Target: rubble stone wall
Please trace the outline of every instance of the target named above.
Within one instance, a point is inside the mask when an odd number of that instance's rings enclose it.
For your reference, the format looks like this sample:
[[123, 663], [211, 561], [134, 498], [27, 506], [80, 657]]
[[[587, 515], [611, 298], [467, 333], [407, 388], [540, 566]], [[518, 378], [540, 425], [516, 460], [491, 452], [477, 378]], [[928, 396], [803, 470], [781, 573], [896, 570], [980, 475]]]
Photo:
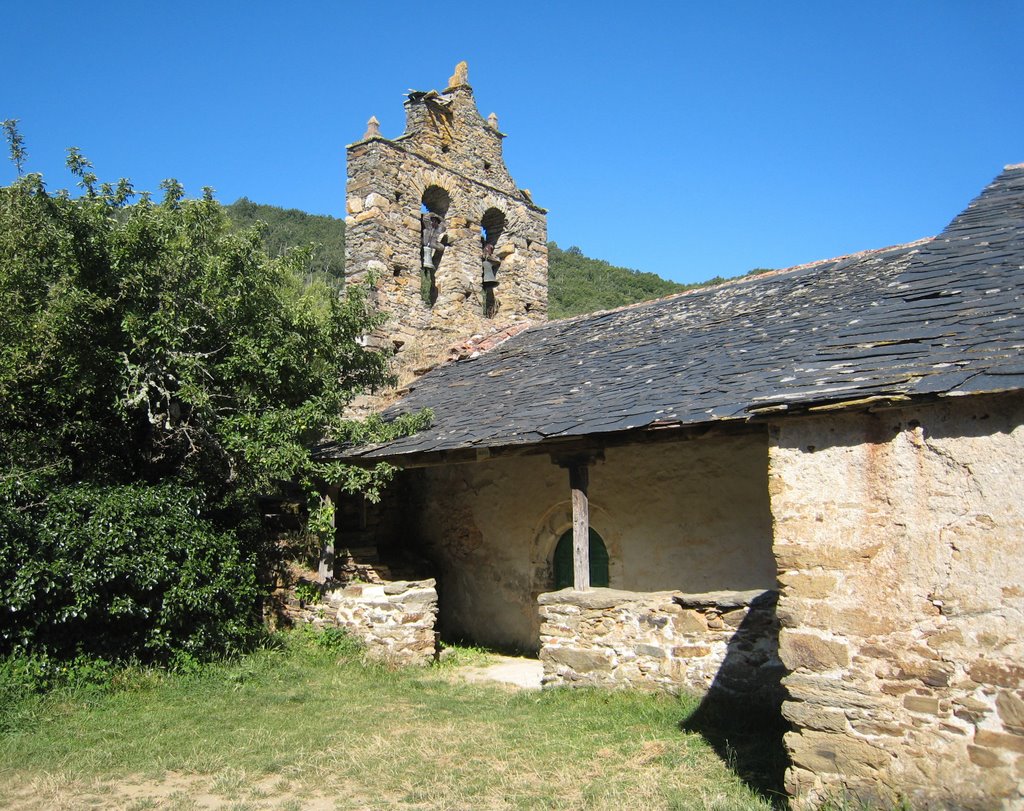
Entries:
[[[373, 275], [376, 305], [391, 318], [373, 340], [397, 348], [396, 365], [399, 373], [420, 371], [443, 359], [451, 343], [517, 323], [543, 321], [547, 312], [547, 257], [545, 212], [514, 184], [502, 160], [501, 143], [504, 135], [479, 115], [469, 84], [461, 84], [439, 93], [411, 93], [406, 103], [407, 127], [405, 134], [391, 141], [373, 130], [347, 149], [346, 278], [361, 283]], [[434, 273], [437, 295], [432, 305], [424, 301], [422, 287], [424, 278], [421, 233], [421, 203], [431, 189], [440, 189], [451, 200], [444, 214], [447, 242]], [[499, 210], [505, 222], [493, 253], [500, 261], [495, 292], [498, 307], [491, 317], [484, 314], [481, 225], [490, 210]]]
[[567, 589], [539, 596], [542, 623], [540, 658], [544, 665], [544, 685], [623, 687], [706, 693], [713, 687], [754, 700], [777, 704], [782, 699], [778, 686], [782, 668], [777, 656], [778, 628], [775, 616], [776, 591], [728, 592], [690, 595], [670, 592], [638, 593], [599, 588], [581, 592]]
[[1024, 806], [1024, 489], [1019, 467], [1024, 454], [1024, 405], [1019, 397], [973, 396], [934, 405], [863, 415], [793, 418], [773, 426], [770, 453], [770, 492], [780, 584], [780, 656], [789, 671], [784, 716], [793, 726], [785, 741], [792, 757], [786, 788], [811, 806], [829, 793], [849, 792], [876, 803], [902, 795], [919, 808], [1019, 808]]
[[321, 603], [304, 606], [302, 619], [315, 625], [342, 627], [364, 643], [367, 657], [400, 665], [429, 665], [436, 656], [435, 627], [437, 612], [437, 596], [435, 580], [397, 581], [381, 584], [354, 584], [326, 592]]

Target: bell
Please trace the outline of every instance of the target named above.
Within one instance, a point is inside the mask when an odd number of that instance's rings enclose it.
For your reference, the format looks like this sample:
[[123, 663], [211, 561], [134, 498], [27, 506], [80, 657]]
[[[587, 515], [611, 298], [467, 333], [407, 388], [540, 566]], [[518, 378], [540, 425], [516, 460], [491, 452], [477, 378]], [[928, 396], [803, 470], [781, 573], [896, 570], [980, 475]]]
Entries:
[[483, 278], [483, 283], [495, 283], [497, 280], [497, 267], [496, 263], [485, 260], [482, 262]]
[[422, 267], [431, 270], [435, 269], [433, 258], [434, 250], [430, 247], [426, 245], [423, 249]]

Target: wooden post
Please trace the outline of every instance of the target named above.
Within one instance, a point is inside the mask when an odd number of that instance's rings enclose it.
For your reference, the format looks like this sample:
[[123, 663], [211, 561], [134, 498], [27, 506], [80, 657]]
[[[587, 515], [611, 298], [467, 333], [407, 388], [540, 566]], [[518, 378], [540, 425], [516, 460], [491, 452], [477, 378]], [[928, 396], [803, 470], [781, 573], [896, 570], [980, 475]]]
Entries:
[[590, 589], [589, 532], [589, 505], [587, 492], [589, 476], [589, 469], [586, 463], [570, 466], [570, 482], [572, 498], [574, 590], [583, 591]]
[[334, 579], [335, 573], [335, 536], [337, 527], [336, 520], [336, 512], [338, 501], [338, 486], [329, 486], [320, 498], [322, 503], [331, 502], [333, 507], [330, 525], [331, 530], [327, 538], [325, 538], [321, 547], [318, 569], [319, 580], [323, 583]]

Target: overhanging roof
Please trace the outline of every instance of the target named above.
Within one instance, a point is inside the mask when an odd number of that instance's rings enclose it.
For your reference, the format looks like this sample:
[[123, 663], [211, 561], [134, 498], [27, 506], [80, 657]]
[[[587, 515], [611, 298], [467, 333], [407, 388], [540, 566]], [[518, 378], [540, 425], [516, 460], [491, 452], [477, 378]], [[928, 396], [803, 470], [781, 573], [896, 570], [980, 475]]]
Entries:
[[536, 325], [480, 357], [443, 365], [419, 379], [410, 394], [386, 411], [385, 417], [431, 407], [436, 417], [432, 427], [413, 436], [362, 448], [323, 447], [321, 456], [359, 461], [389, 460], [402, 465], [424, 455], [561, 442], [573, 438], [660, 427], [742, 421], [791, 409], [856, 401], [1003, 391], [1024, 388], [1024, 165], [1009, 167], [934, 239], [810, 264], [615, 310]]

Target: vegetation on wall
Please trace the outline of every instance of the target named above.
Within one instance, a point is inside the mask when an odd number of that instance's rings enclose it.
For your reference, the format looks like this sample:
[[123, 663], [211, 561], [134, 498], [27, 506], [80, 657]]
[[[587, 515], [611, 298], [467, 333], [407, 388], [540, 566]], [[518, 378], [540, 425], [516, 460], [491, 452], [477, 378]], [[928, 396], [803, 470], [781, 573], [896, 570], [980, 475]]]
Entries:
[[[202, 656], [245, 645], [259, 627], [259, 572], [270, 551], [255, 505], [257, 496], [271, 494], [284, 482], [298, 481], [312, 494], [319, 481], [338, 481], [347, 489], [373, 490], [388, 473], [387, 468], [365, 471], [310, 460], [309, 445], [324, 434], [373, 436], [386, 430], [378, 420], [356, 428], [340, 422], [341, 410], [357, 392], [385, 382], [385, 357], [360, 347], [359, 338], [376, 323], [361, 287], [351, 286], [341, 298], [332, 286], [310, 279], [311, 250], [297, 248], [269, 258], [256, 227], [233, 232], [223, 209], [208, 190], [201, 199], [186, 199], [178, 182], [164, 181], [162, 200], [136, 194], [127, 180], [102, 184], [78, 150], [69, 150], [67, 165], [78, 181], [80, 196], [49, 191], [38, 174], [23, 174], [25, 151], [12, 121], [4, 124], [19, 178], [0, 192], [0, 461], [0, 656], [13, 653], [68, 659], [80, 655], [160, 661]], [[416, 429], [424, 417], [386, 427], [389, 434]]]

